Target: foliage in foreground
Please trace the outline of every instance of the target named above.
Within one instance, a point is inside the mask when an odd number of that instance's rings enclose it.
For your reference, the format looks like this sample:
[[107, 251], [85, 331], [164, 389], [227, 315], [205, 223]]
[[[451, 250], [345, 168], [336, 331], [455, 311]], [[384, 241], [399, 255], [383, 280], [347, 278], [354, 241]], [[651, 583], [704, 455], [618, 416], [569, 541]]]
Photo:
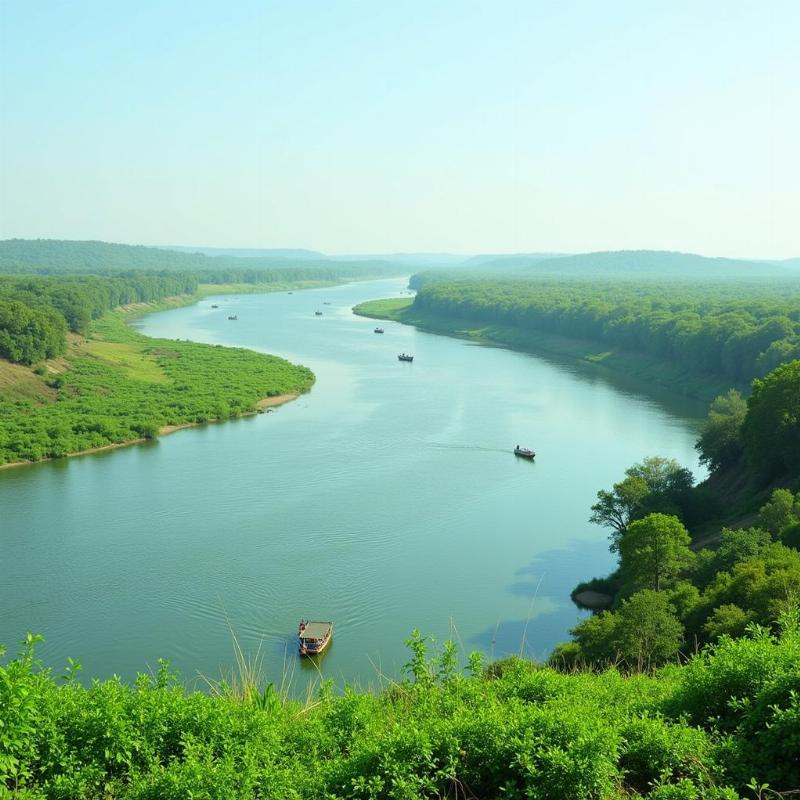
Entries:
[[800, 639], [796, 615], [786, 615], [780, 637], [756, 628], [743, 640], [723, 639], [682, 666], [672, 665], [655, 674], [563, 673], [515, 658], [483, 669], [479, 656], [472, 656], [467, 674], [457, 671], [455, 649], [449, 642], [429, 660], [424, 639], [416, 631], [408, 643], [414, 653], [405, 680], [376, 695], [347, 689], [338, 697], [326, 682], [313, 702], [302, 703], [279, 697], [271, 685], [248, 692], [187, 693], [163, 665], [156, 676], [142, 675], [132, 688], [115, 679], [84, 687], [75, 680], [75, 662], [60, 680], [38, 667], [33, 654], [36, 637], [30, 637], [19, 656], [0, 670], [0, 784], [23, 798], [309, 798], [392, 798], [492, 798], [533, 799], [629, 798], [730, 800], [755, 796], [747, 785], [761, 787], [762, 798], [800, 786]]

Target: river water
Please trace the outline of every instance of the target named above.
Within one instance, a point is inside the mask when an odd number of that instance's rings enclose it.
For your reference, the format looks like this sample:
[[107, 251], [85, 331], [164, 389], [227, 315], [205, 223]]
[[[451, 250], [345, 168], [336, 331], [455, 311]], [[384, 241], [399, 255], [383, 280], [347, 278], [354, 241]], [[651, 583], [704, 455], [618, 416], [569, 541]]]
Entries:
[[[581, 616], [568, 597], [576, 582], [613, 569], [605, 531], [586, 521], [596, 492], [620, 479], [626, 467], [648, 455], [670, 456], [699, 473], [693, 445], [703, 407], [632, 384], [614, 382], [585, 368], [435, 335], [387, 321], [384, 336], [374, 334], [375, 321], [353, 316], [351, 306], [364, 300], [402, 294], [405, 280], [384, 280], [285, 294], [225, 296], [143, 318], [137, 326], [148, 335], [234, 345], [275, 353], [312, 368], [318, 378], [312, 392], [270, 414], [180, 431], [149, 444], [0, 472], [0, 642], [12, 648], [28, 629], [45, 635], [41, 658], [59, 670], [68, 655], [82, 660], [85, 675], [133, 677], [167, 657], [189, 683], [218, 677], [234, 664], [232, 634], [247, 654], [261, 659], [268, 677], [298, 689], [319, 675], [364, 686], [379, 686], [382, 675], [396, 676], [407, 657], [403, 643], [413, 628], [495, 657], [516, 652], [542, 658]], [[294, 637], [299, 617], [335, 621], [334, 642], [317, 667], [297, 658]], [[537, 450], [535, 464], [513, 457], [515, 443]], [[401, 351], [415, 354], [413, 364], [398, 362]]]

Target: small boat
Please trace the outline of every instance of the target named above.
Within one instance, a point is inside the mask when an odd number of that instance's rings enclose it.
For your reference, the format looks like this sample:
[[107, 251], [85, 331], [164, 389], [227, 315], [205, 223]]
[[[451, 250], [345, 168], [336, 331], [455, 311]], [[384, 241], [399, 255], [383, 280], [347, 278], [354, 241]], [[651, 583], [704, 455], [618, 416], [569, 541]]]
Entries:
[[384, 333], [384, 329], [380, 327], [376, 327], [374, 330], [374, 333], [378, 334], [382, 334]]
[[288, 291], [287, 293], [288, 295], [292, 295], [293, 293], [292, 291]]
[[408, 362], [413, 362], [414, 356], [403, 353], [398, 355], [398, 360]]
[[298, 633], [298, 637], [299, 651], [301, 655], [312, 655], [322, 653], [329, 644], [332, 638], [333, 622], [308, 621], [300, 619]]
[[238, 319], [238, 316], [236, 315], [231, 315], [233, 316], [228, 316], [228, 320], [234, 320], [234, 321]]
[[514, 449], [514, 453], [516, 456], [532, 460], [535, 458], [535, 452], [532, 450], [527, 448], [523, 448], [518, 445]]
[[318, 316], [322, 316], [323, 314], [323, 312], [319, 311], [315, 311], [315, 315]]
[[211, 307], [212, 309], [216, 309], [220, 307], [216, 304], [212, 304]]
[[326, 305], [331, 305], [331, 302], [328, 301], [324, 301], [323, 304]]

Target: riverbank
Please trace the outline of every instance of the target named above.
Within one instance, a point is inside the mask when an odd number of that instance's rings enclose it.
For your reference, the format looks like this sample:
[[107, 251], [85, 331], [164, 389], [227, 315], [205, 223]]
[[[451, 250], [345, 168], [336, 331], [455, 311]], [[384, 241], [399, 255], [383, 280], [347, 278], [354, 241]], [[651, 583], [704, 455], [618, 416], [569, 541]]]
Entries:
[[[0, 403], [0, 468], [6, 469], [59, 458], [89, 454], [145, 442], [190, 426], [254, 415], [291, 400], [312, 388], [314, 377], [310, 370], [273, 356], [240, 349], [168, 340], [152, 339], [132, 329], [128, 323], [144, 314], [190, 305], [208, 295], [200, 292], [190, 295], [178, 295], [150, 303], [136, 303], [116, 308], [94, 322], [87, 337], [70, 336], [66, 355], [37, 364], [35, 368], [3, 363]], [[238, 290], [238, 285], [217, 285], [214, 293], [225, 294]], [[264, 284], [259, 287], [269, 291], [286, 291], [286, 285]], [[292, 284], [299, 289], [314, 281]]]
[[[413, 326], [425, 331], [465, 339], [486, 345], [497, 346], [530, 353], [546, 360], [566, 359], [587, 372], [613, 377], [632, 379], [643, 386], [654, 386], [703, 403], [707, 403], [732, 388], [726, 379], [697, 374], [671, 363], [619, 349], [608, 349], [606, 345], [589, 340], [561, 336], [499, 324], [483, 325], [467, 318], [442, 316], [419, 310], [415, 307], [413, 297], [367, 301], [353, 308], [353, 312], [361, 316], [394, 321]], [[747, 387], [739, 386], [740, 391], [748, 391]]]

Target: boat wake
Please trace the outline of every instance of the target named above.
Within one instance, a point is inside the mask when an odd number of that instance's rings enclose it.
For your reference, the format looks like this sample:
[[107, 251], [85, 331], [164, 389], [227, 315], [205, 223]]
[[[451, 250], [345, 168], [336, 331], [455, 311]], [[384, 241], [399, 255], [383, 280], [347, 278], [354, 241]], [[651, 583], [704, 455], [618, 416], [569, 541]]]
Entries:
[[428, 442], [427, 444], [435, 449], [452, 450], [466, 451], [487, 452], [507, 454], [509, 452], [509, 448], [488, 447], [480, 445], [466, 444], [458, 444], [438, 442]]

